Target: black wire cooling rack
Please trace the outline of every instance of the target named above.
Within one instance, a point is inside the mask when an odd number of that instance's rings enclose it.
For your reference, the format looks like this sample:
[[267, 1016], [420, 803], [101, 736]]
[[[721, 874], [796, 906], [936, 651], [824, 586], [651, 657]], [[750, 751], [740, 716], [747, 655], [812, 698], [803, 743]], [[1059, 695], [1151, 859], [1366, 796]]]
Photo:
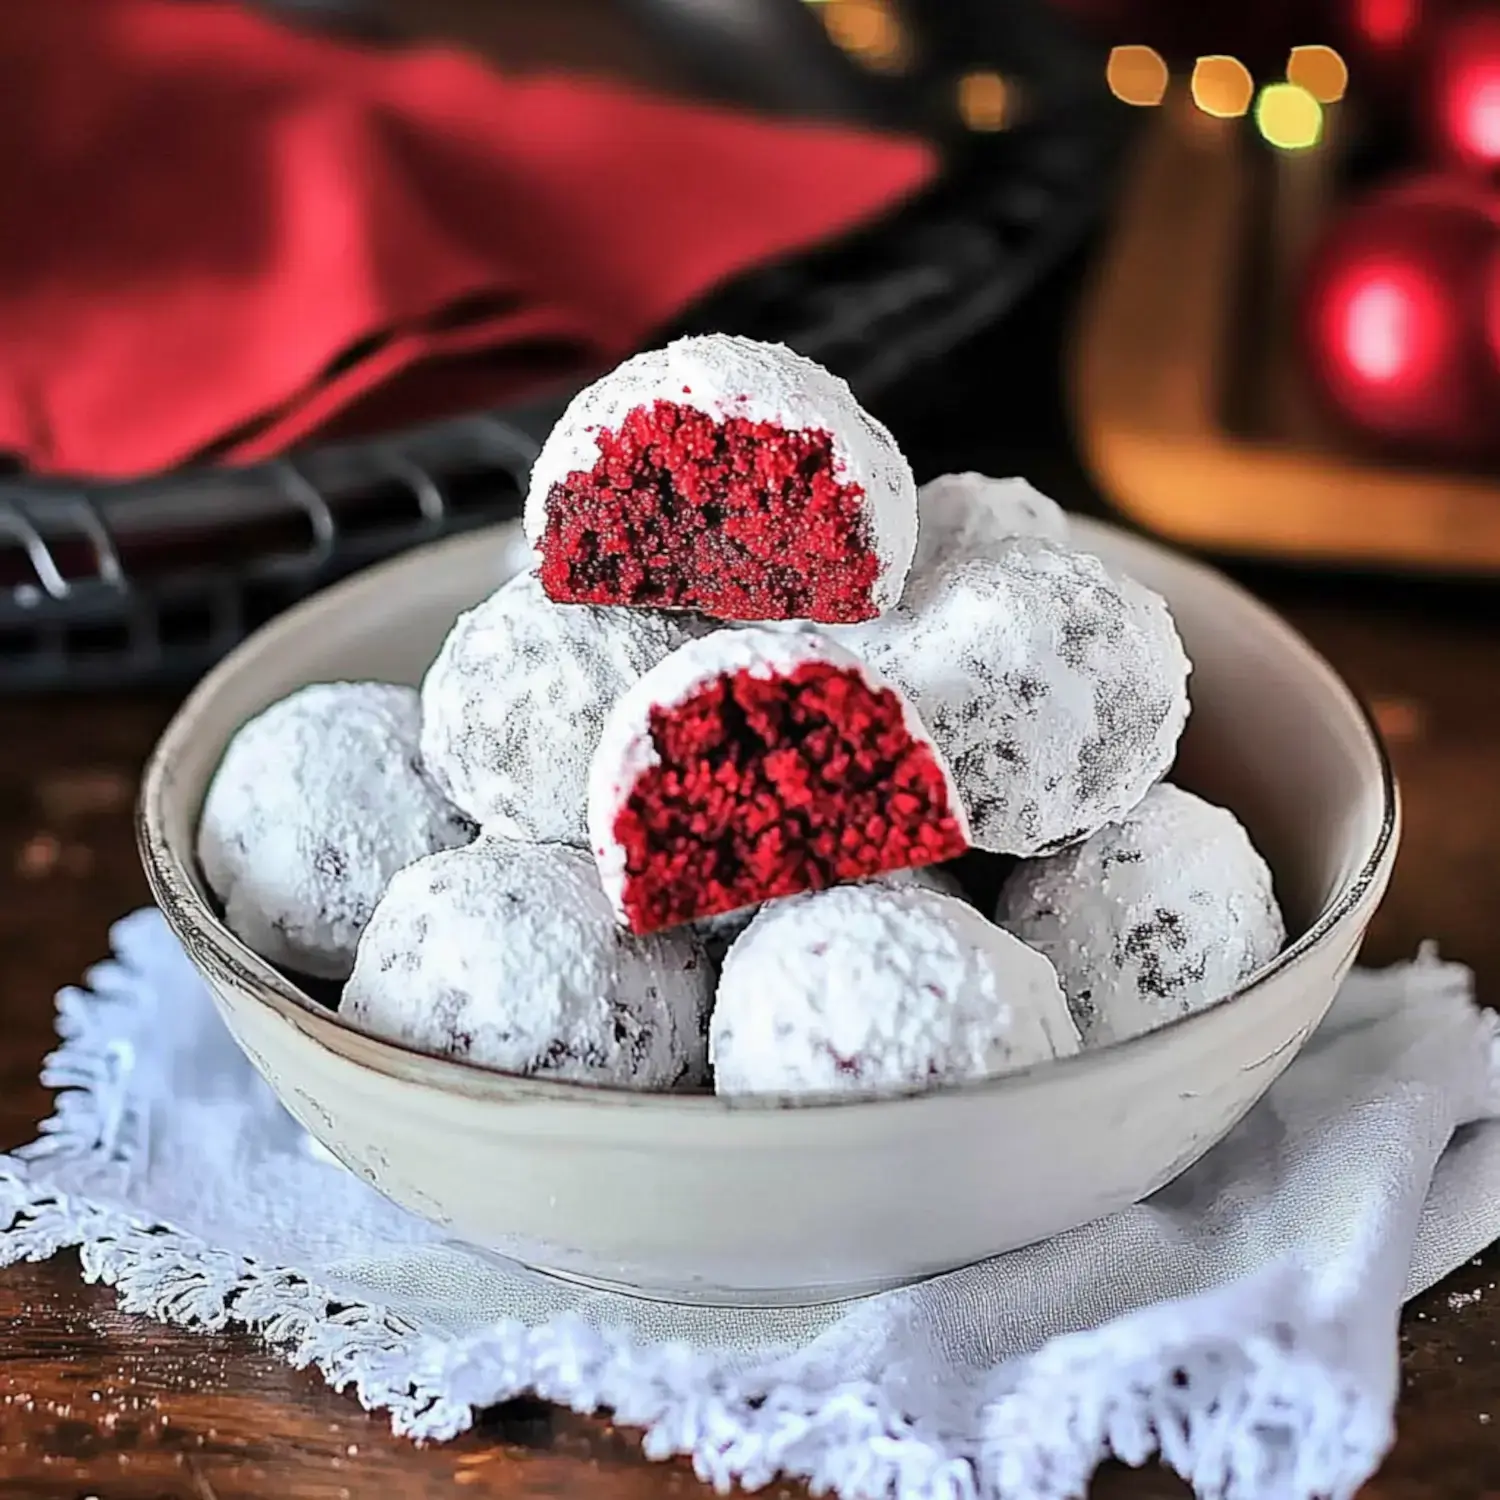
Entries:
[[[341, 576], [419, 544], [516, 516], [537, 445], [570, 393], [523, 408], [451, 421], [385, 439], [321, 448], [253, 468], [196, 470], [129, 484], [0, 478], [0, 692], [181, 684], [190, 681], [264, 620]], [[941, 184], [884, 222], [832, 248], [742, 277], [703, 302], [671, 332], [721, 330], [784, 341], [842, 374], [874, 409], [1013, 307], [1076, 243], [1105, 200], [1126, 129], [1122, 114], [1103, 102], [1064, 111], [1031, 127], [970, 141]]]

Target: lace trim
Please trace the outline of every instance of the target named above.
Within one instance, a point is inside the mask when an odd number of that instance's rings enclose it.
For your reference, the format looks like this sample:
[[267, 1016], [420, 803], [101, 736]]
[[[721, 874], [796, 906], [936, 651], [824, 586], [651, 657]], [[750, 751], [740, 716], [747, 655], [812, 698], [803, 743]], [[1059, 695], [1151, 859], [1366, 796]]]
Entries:
[[[699, 1477], [725, 1491], [735, 1483], [751, 1491], [786, 1476], [852, 1500], [1059, 1500], [1082, 1494], [1095, 1467], [1110, 1455], [1137, 1466], [1157, 1454], [1209, 1500], [1351, 1495], [1377, 1465], [1391, 1438], [1391, 1414], [1341, 1374], [1337, 1351], [1316, 1349], [1320, 1327], [1312, 1312], [1257, 1330], [1205, 1298], [1121, 1320], [1101, 1330], [1056, 1340], [1027, 1364], [1019, 1382], [976, 1409], [974, 1433], [925, 1430], [873, 1382], [730, 1373], [712, 1356], [684, 1345], [640, 1346], [624, 1333], [595, 1330], [570, 1314], [536, 1329], [508, 1322], [466, 1339], [437, 1338], [380, 1306], [347, 1303], [295, 1273], [220, 1250], [179, 1229], [108, 1209], [34, 1180], [33, 1169], [63, 1156], [103, 1170], [128, 1168], [143, 1144], [134, 1038], [149, 1020], [154, 997], [128, 960], [137, 915], [116, 931], [119, 958], [91, 972], [88, 990], [65, 990], [57, 1002], [60, 1046], [46, 1061], [42, 1081], [59, 1092], [55, 1111], [32, 1144], [0, 1162], [0, 1264], [44, 1259], [67, 1247], [80, 1249], [85, 1279], [116, 1287], [123, 1310], [208, 1330], [241, 1325], [280, 1348], [296, 1367], [315, 1366], [336, 1389], [352, 1389], [366, 1409], [388, 1409], [395, 1430], [419, 1440], [449, 1439], [471, 1426], [476, 1410], [528, 1392], [583, 1413], [609, 1408], [619, 1423], [644, 1429], [644, 1452], [654, 1460], [688, 1454]], [[1286, 1307], [1299, 1299], [1292, 1278], [1263, 1305]]]

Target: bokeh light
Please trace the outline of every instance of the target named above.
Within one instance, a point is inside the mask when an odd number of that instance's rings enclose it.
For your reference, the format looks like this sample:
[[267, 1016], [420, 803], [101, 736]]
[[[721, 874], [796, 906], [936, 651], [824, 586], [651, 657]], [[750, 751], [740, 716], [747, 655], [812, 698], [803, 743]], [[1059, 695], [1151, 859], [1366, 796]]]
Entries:
[[1500, 60], [1488, 67], [1468, 69], [1456, 82], [1449, 102], [1450, 119], [1455, 140], [1470, 154], [1489, 163], [1500, 163]]
[[1294, 47], [1290, 54], [1286, 71], [1288, 80], [1307, 90], [1315, 99], [1324, 104], [1335, 103], [1344, 97], [1348, 84], [1348, 68], [1340, 54], [1331, 47], [1320, 45]]
[[1329, 292], [1327, 350], [1357, 384], [1401, 391], [1423, 384], [1441, 366], [1447, 341], [1447, 306], [1441, 290], [1418, 268], [1396, 261], [1357, 266]]
[[993, 132], [1006, 129], [1012, 105], [1009, 87], [1003, 77], [993, 71], [976, 71], [965, 75], [958, 82], [957, 99], [959, 114], [967, 128], [976, 132]]
[[903, 70], [910, 61], [910, 46], [907, 34], [892, 5], [886, 0], [819, 0], [815, 9], [830, 39], [842, 50], [873, 71], [894, 72]]
[[1315, 146], [1321, 138], [1323, 125], [1323, 110], [1317, 99], [1303, 87], [1293, 83], [1280, 83], [1267, 86], [1261, 93], [1255, 109], [1257, 127], [1264, 138], [1272, 145], [1284, 150], [1303, 150]]
[[1169, 71], [1163, 57], [1151, 47], [1142, 45], [1123, 45], [1112, 48], [1105, 73], [1108, 85], [1117, 100], [1136, 106], [1151, 106], [1159, 104], [1165, 95], [1169, 80]]
[[1191, 88], [1193, 100], [1204, 113], [1217, 118], [1238, 118], [1248, 113], [1255, 90], [1253, 78], [1244, 64], [1234, 57], [1216, 55], [1199, 58], [1192, 73]]
[[1394, 51], [1404, 46], [1414, 36], [1420, 17], [1420, 0], [1349, 0], [1351, 8], [1351, 24], [1358, 36], [1368, 45], [1383, 51]]
[[1436, 106], [1442, 138], [1451, 151], [1468, 164], [1490, 170], [1500, 165], [1500, 15], [1476, 14], [1457, 25], [1447, 38], [1436, 74]]

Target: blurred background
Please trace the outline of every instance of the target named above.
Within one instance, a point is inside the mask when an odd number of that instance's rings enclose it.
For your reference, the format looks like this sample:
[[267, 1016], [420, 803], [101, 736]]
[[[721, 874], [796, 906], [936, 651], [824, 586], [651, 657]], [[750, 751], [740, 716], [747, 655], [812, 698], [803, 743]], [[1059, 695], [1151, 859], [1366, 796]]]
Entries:
[[490, 0], [60, 0], [0, 10], [0, 207], [0, 691], [187, 682], [261, 620], [336, 577], [425, 540], [514, 514], [534, 448], [573, 389], [634, 350], [682, 331], [720, 329], [783, 341], [830, 365], [897, 431], [921, 480], [954, 468], [1023, 474], [1070, 506], [1103, 513], [1260, 574], [1316, 578], [1319, 589], [1467, 590], [1489, 612], [1500, 567], [1500, 6], [1442, 0]]

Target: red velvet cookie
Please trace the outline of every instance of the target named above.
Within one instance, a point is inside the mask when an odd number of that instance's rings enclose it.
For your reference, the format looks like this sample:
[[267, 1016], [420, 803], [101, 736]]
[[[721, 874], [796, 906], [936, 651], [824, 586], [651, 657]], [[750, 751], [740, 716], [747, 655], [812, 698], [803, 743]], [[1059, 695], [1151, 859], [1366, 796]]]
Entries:
[[541, 556], [540, 577], [548, 596], [559, 602], [697, 610], [716, 618], [746, 621], [800, 619], [846, 624], [874, 618], [899, 600], [917, 543], [916, 491], [909, 466], [887, 429], [863, 411], [843, 380], [783, 347], [725, 335], [689, 338], [633, 357], [577, 396], [551, 432], [533, 468], [526, 509], [526, 532]]
[[948, 767], [910, 705], [847, 651], [816, 632], [721, 631], [679, 648], [630, 688], [611, 710], [592, 764], [589, 791], [589, 831], [605, 890], [622, 920], [637, 933], [656, 931], [777, 898], [953, 858], [969, 846], [968, 825]]

